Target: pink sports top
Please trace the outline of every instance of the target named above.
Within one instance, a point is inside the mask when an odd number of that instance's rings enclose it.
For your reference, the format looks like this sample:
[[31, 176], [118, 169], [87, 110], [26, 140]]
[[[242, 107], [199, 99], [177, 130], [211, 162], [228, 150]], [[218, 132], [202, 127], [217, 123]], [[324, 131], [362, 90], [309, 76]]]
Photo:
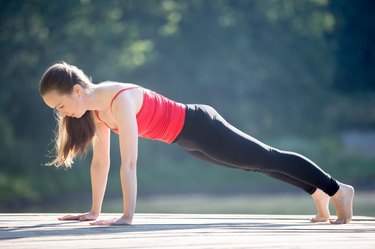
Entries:
[[[185, 105], [171, 100], [155, 92], [145, 88], [143, 88], [143, 100], [142, 105], [136, 116], [138, 127], [138, 135], [141, 137], [156, 140], [160, 140], [167, 143], [172, 143], [182, 130], [185, 120], [186, 109]], [[136, 86], [123, 89], [116, 93], [112, 99], [110, 105], [110, 109], [112, 112], [112, 105], [116, 98], [123, 92], [141, 86]], [[98, 111], [94, 111], [98, 119], [102, 121], [99, 116]], [[111, 128], [106, 124], [112, 131], [118, 134], [118, 130]]]

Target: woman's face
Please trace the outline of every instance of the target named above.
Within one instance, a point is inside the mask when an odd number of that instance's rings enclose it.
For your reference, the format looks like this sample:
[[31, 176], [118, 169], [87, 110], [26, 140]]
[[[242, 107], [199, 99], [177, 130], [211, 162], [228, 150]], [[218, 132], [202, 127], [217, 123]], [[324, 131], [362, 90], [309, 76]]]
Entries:
[[65, 94], [61, 95], [61, 94], [54, 90], [49, 92], [42, 96], [44, 101], [50, 108], [54, 109], [59, 113], [62, 118], [66, 116], [76, 118], [81, 118], [87, 110], [85, 107], [82, 95], [83, 92], [81, 87], [79, 85], [75, 85], [71, 94]]

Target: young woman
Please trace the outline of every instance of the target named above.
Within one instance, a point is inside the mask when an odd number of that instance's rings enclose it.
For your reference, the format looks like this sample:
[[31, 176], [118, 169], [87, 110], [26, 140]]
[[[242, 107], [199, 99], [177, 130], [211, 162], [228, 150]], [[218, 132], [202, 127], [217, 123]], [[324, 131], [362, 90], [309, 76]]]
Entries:
[[[93, 84], [81, 70], [72, 65], [62, 63], [51, 66], [44, 74], [40, 83], [40, 93], [45, 103], [57, 112], [59, 129], [56, 138], [56, 157], [49, 165], [70, 167], [75, 156], [82, 153], [92, 144], [93, 156], [91, 164], [92, 198], [92, 207], [90, 212], [78, 215], [68, 215], [58, 219], [63, 220], [96, 220], [100, 214], [110, 165], [110, 134], [111, 130], [119, 135], [119, 140], [121, 159], [121, 167], [120, 171], [123, 196], [124, 213], [122, 217], [110, 220], [97, 221], [89, 224], [96, 225], [108, 225], [131, 224], [136, 206], [137, 184], [137, 176], [138, 136], [150, 139], [160, 140], [167, 143], [175, 143], [194, 156], [212, 163], [248, 171], [258, 171], [300, 188], [312, 196], [317, 209], [317, 214], [310, 222], [330, 222], [336, 224], [349, 223], [352, 217], [352, 206], [354, 190], [351, 186], [339, 182], [326, 173], [306, 157], [293, 152], [282, 151], [271, 147], [240, 131], [227, 122], [210, 106], [193, 104], [185, 105], [171, 100], [157, 93], [134, 84], [111, 82]], [[337, 219], [331, 220], [328, 206], [331, 198], [337, 214]]]

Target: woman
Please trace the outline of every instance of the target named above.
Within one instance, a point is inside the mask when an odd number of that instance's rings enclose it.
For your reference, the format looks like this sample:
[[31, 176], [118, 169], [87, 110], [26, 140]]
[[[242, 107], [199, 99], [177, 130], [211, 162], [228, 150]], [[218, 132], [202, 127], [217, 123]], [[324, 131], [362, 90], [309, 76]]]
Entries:
[[[171, 100], [157, 93], [134, 84], [111, 82], [93, 84], [81, 70], [72, 65], [62, 63], [51, 66], [44, 74], [40, 83], [40, 93], [45, 103], [57, 111], [59, 128], [56, 138], [56, 158], [49, 164], [57, 166], [71, 166], [76, 155], [81, 154], [92, 144], [93, 156], [91, 164], [92, 196], [92, 208], [90, 212], [79, 215], [68, 215], [58, 219], [63, 220], [96, 220], [100, 213], [110, 165], [110, 130], [118, 134], [121, 158], [121, 181], [123, 196], [124, 213], [122, 217], [110, 220], [97, 221], [89, 224], [96, 225], [108, 225], [131, 224], [136, 206], [137, 182], [136, 174], [138, 149], [138, 136], [177, 144], [189, 153], [201, 159], [217, 164], [249, 171], [258, 171], [302, 189], [311, 195], [317, 209], [317, 215], [311, 219], [311, 222], [349, 223], [352, 217], [353, 188], [337, 181], [308, 159], [296, 153], [278, 150], [267, 145], [240, 131], [225, 121], [212, 107], [205, 105], [185, 105]], [[328, 206], [331, 197], [336, 210], [337, 220], [331, 220]]]

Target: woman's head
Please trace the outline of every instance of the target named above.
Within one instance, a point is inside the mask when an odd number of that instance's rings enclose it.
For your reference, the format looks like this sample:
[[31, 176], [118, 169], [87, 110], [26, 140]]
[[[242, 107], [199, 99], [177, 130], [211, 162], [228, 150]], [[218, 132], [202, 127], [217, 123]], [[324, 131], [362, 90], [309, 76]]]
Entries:
[[91, 91], [93, 86], [90, 80], [83, 72], [83, 71], [72, 65], [63, 62], [52, 66], [45, 72], [40, 83], [40, 93], [45, 103], [50, 107], [59, 112], [62, 117], [68, 116], [78, 118], [82, 117], [86, 111], [83, 100], [83, 94]]
[[56, 157], [49, 165], [61, 166], [62, 165], [70, 167], [75, 156], [84, 152], [90, 144], [95, 133], [95, 127], [91, 112], [87, 110], [84, 100], [85, 94], [90, 93], [93, 89], [94, 84], [92, 84], [89, 78], [81, 70], [74, 66], [63, 62], [49, 67], [42, 77], [39, 89], [44, 102], [51, 108], [56, 110], [56, 118], [58, 122], [58, 130], [56, 134]]

